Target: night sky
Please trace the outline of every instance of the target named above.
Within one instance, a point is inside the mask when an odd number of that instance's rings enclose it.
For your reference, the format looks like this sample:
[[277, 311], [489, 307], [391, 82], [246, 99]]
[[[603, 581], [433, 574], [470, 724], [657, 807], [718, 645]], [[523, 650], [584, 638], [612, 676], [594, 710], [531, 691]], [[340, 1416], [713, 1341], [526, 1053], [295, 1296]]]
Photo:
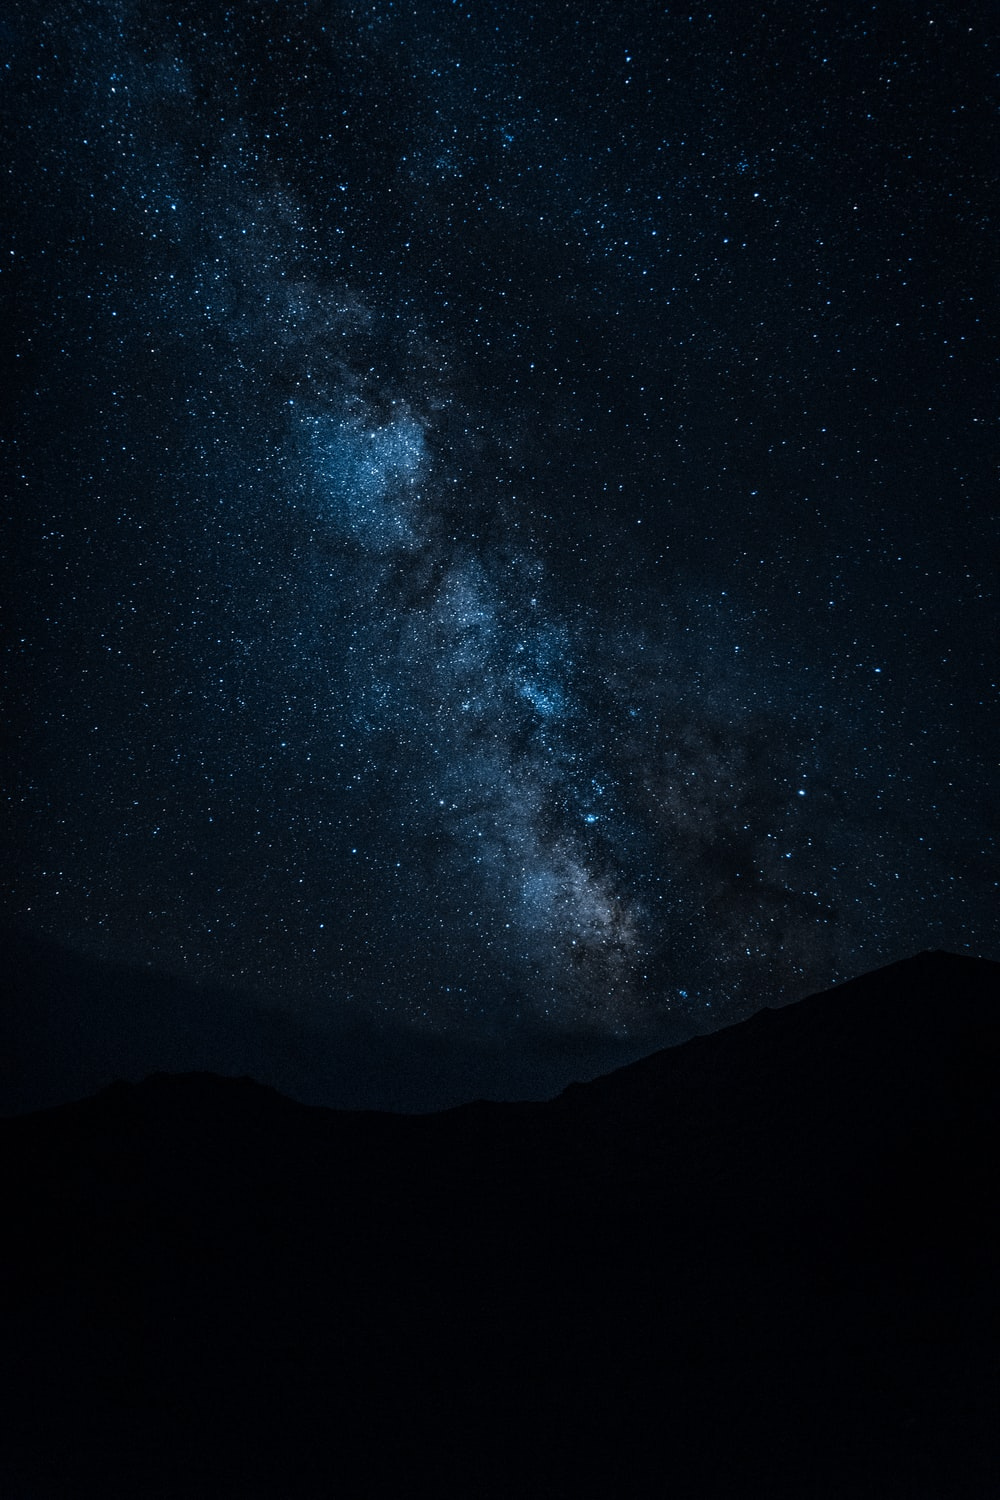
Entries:
[[989, 801], [995, 778], [997, 70], [995, 13], [989, 4], [744, 4], [258, 3], [14, 3], [0, 28], [5, 63], [3, 292], [9, 380], [6, 922], [21, 933], [229, 995], [292, 1021], [313, 1055], [347, 1018], [409, 1045], [548, 1059], [561, 1079], [586, 1047], [650, 1050], [930, 947], [1000, 957]]

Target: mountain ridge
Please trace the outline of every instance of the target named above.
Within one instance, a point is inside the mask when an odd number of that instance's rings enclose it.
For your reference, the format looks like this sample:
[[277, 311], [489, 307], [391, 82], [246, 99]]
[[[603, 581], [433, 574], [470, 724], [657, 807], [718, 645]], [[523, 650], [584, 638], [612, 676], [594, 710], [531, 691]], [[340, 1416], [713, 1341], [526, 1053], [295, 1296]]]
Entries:
[[982, 1500], [1000, 1481], [996, 1426], [998, 1078], [1000, 965], [932, 952], [640, 1060], [546, 1102], [474, 1103], [423, 1116], [332, 1110], [300, 1103], [250, 1079], [161, 1074], [53, 1109], [0, 1121], [10, 1228], [1, 1251], [10, 1437], [0, 1473], [7, 1494], [308, 1495], [324, 1494], [645, 1495], [666, 1443], [672, 1492], [692, 1499], [742, 1495]]

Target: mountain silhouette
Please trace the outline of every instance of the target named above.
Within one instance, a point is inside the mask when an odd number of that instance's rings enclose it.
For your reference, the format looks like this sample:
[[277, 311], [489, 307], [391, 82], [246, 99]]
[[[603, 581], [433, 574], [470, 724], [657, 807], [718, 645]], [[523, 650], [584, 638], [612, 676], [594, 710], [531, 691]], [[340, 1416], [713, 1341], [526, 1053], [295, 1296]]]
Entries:
[[37, 1110], [94, 1094], [114, 1080], [140, 1081], [153, 1072], [212, 1072], [228, 1076], [251, 1076], [305, 1103], [352, 1110], [368, 1108], [398, 1112], [434, 1112], [481, 1097], [548, 1099], [575, 1079], [595, 1077], [662, 1046], [675, 1045], [691, 1033], [672, 1018], [653, 1020], [650, 1035], [622, 1040], [604, 1034], [534, 1028], [523, 1023], [492, 1035], [441, 1034], [393, 1015], [374, 1017], [365, 1004], [336, 993], [299, 1005], [285, 997], [197, 983], [143, 965], [98, 958], [7, 923], [0, 926], [0, 966], [6, 991], [0, 1013], [0, 1116]]
[[114, 1084], [92, 1099], [0, 1121], [7, 1228], [3, 1237], [4, 1424], [0, 1492], [22, 1500], [53, 1496], [743, 1496], [936, 1500], [999, 1494], [997, 1232], [999, 964], [932, 952], [652, 1056], [539, 1104], [475, 1104], [419, 1117], [307, 1107], [253, 1081], [195, 1073]]

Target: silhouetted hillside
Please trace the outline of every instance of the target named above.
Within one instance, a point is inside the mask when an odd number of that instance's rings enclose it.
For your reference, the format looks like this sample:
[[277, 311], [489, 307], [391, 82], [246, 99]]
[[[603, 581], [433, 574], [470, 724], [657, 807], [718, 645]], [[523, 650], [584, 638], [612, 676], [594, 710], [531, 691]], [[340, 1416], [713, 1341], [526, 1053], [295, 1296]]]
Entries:
[[435, 1112], [479, 1097], [544, 1099], [553, 1097], [572, 1080], [595, 1077], [657, 1047], [676, 1044], [691, 1033], [671, 1021], [626, 1044], [599, 1033], [535, 1031], [523, 1024], [513, 1034], [476, 1037], [416, 1028], [403, 1016], [374, 1018], [367, 1008], [337, 993], [299, 1009], [286, 998], [195, 984], [147, 967], [93, 957], [34, 934], [0, 924], [0, 968], [4, 981], [4, 1002], [0, 1009], [0, 1116], [28, 1112], [87, 1097], [116, 1080], [140, 1081], [152, 1072], [212, 1072], [227, 1076], [249, 1075], [305, 1103], [344, 1109], [368, 1108], [401, 1112]]
[[0, 1493], [13, 1496], [637, 1495], [935, 1499], [1000, 1494], [997, 1416], [998, 965], [929, 953], [786, 1008], [649, 1058], [541, 1104], [475, 1105], [424, 1117], [340, 1113], [303, 1106], [252, 1082], [195, 1074], [114, 1085], [92, 1100], [0, 1123], [8, 1215], [4, 1246], [5, 1439], [0, 1452]]

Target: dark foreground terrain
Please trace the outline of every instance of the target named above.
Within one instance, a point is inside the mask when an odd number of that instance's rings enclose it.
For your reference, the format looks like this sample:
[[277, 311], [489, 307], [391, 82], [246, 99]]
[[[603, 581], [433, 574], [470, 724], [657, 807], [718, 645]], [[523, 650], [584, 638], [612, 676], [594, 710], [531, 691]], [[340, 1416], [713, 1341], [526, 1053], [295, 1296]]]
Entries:
[[428, 1117], [340, 1113], [301, 1106], [253, 1082], [191, 1074], [112, 1086], [93, 1100], [0, 1122], [4, 1185], [1, 1494], [8, 1500], [81, 1496], [650, 1496], [937, 1500], [1000, 1495], [997, 1253], [999, 966], [930, 953], [571, 1089], [550, 1104], [471, 1106]]

